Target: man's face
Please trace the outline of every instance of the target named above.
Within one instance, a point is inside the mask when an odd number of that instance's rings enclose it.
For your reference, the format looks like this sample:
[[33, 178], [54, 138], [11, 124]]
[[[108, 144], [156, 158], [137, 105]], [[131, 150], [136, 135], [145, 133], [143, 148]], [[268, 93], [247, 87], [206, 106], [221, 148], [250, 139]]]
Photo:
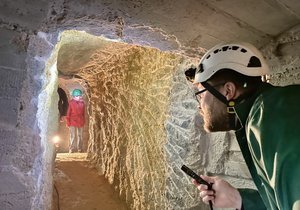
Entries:
[[[207, 90], [202, 93], [196, 96], [198, 100], [199, 104], [199, 112], [202, 117], [203, 117], [204, 123], [204, 127], [205, 131], [209, 132], [224, 131], [228, 131], [229, 129], [229, 116], [227, 112], [227, 106], [213, 95]], [[221, 93], [223, 94], [222, 91], [224, 91], [223, 85], [219, 85], [214, 88], [217, 90]], [[198, 90], [203, 90], [204, 88], [201, 84], [197, 84], [196, 86]], [[214, 86], [214, 83], [209, 85]]]

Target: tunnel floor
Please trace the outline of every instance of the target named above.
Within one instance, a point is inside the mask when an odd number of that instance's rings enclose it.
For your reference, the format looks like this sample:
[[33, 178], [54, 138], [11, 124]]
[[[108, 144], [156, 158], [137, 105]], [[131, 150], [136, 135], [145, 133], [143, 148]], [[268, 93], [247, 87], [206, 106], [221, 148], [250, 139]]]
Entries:
[[96, 169], [90, 166], [86, 158], [86, 153], [58, 153], [55, 161], [54, 180], [55, 187], [53, 193], [53, 206], [52, 210], [125, 210], [129, 209], [126, 205], [125, 201], [121, 200], [116, 191], [115, 193], [113, 186], [109, 184], [103, 175], [99, 175]]

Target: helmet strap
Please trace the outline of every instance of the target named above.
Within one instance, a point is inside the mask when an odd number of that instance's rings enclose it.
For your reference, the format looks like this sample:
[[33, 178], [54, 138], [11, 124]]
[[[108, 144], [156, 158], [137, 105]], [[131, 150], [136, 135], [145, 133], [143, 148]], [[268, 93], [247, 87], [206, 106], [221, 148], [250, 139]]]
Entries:
[[229, 100], [228, 102], [227, 98], [218, 91], [213, 87], [206, 82], [201, 82], [201, 85], [205, 88], [213, 95], [222, 102], [227, 105], [227, 112], [229, 115], [230, 127], [231, 129], [235, 129], [239, 127], [239, 125], [235, 110], [234, 106], [236, 105], [236, 101], [234, 100]]
[[223, 95], [213, 87], [209, 84], [206, 82], [201, 82], [201, 85], [206, 89], [218, 99], [225, 104], [226, 104], [228, 109], [226, 110], [230, 111], [231, 110], [230, 108], [234, 106], [235, 103], [234, 100], [230, 101], [228, 101], [224, 95]]

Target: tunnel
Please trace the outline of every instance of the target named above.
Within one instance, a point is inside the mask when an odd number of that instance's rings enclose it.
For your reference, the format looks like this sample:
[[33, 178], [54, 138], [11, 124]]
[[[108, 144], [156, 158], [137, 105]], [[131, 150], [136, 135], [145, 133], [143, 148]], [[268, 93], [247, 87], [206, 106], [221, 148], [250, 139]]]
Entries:
[[[108, 0], [85, 1], [1, 1], [0, 6], [0, 69], [1, 73], [0, 82], [1, 90], [0, 99], [0, 209], [37, 209], [56, 210], [63, 193], [62, 185], [58, 185], [55, 176], [61, 175], [65, 185], [69, 180], [57, 169], [65, 164], [65, 159], [84, 160], [79, 162], [97, 174], [92, 180], [103, 179], [114, 197], [125, 203], [128, 209], [208, 209], [199, 198], [199, 194], [189, 178], [180, 169], [184, 163], [200, 174], [208, 174], [222, 177], [237, 187], [255, 188], [233, 132], [206, 133], [202, 128], [203, 120], [199, 114], [192, 84], [187, 79], [185, 73], [188, 68], [197, 66], [201, 58], [208, 49], [218, 43], [238, 40], [252, 43], [262, 51], [273, 73], [268, 78], [271, 84], [282, 86], [300, 83], [299, 41], [300, 5], [294, 1], [208, 1], [180, 0], [152, 1]], [[69, 154], [69, 129], [66, 125], [65, 110], [74, 88], [81, 89], [86, 106], [83, 149], [82, 153]], [[57, 135], [60, 139], [58, 146], [53, 140]], [[75, 197], [72, 203], [80, 202]]]
[[[82, 89], [84, 93], [84, 99], [87, 107], [86, 118], [88, 123], [84, 127], [84, 151], [87, 151], [89, 161], [97, 166], [105, 175], [109, 182], [114, 185], [119, 192], [121, 197], [131, 204], [131, 208], [165, 208], [157, 206], [156, 200], [163, 200], [162, 193], [167, 183], [162, 185], [165, 181], [165, 174], [169, 172], [164, 163], [167, 157], [158, 148], [164, 147], [168, 135], [189, 135], [182, 132], [176, 132], [174, 128], [177, 123], [189, 124], [189, 119], [183, 119], [183, 122], [176, 122], [176, 118], [168, 120], [170, 101], [175, 101], [175, 96], [170, 96], [170, 92], [180, 90], [184, 86], [189, 86], [185, 82], [184, 73], [178, 68], [184, 63], [192, 63], [193, 59], [173, 53], [163, 52], [153, 48], [131, 45], [102, 37], [97, 37], [81, 31], [64, 31], [60, 36], [60, 40], [57, 44], [57, 57], [51, 61], [57, 66], [57, 72], [53, 72], [57, 77], [54, 81], [68, 93], [69, 99], [73, 88]], [[58, 130], [62, 141], [57, 152], [68, 152], [68, 131], [64, 121], [59, 121]], [[195, 106], [195, 101], [191, 100], [187, 103], [191, 107]], [[151, 192], [144, 191], [149, 185], [151, 189], [158, 189]], [[168, 129], [167, 135], [163, 130]]]

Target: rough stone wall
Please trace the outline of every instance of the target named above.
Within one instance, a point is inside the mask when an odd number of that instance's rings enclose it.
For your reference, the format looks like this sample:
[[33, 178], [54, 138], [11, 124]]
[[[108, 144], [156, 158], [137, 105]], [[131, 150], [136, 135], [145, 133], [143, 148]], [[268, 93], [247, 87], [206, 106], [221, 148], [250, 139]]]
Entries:
[[[48, 197], [44, 192], [43, 184], [44, 180], [41, 176], [41, 170], [44, 165], [43, 160], [44, 153], [36, 117], [37, 112], [38, 96], [42, 81], [39, 77], [43, 71], [44, 62], [37, 60], [45, 56], [37, 51], [31, 54], [27, 51], [30, 38], [30, 35], [36, 26], [40, 24], [45, 12], [42, 8], [46, 6], [47, 2], [35, 1], [27, 2], [19, 1], [20, 5], [10, 1], [1, 1], [0, 6], [0, 43], [0, 75], [0, 104], [1, 108], [0, 113], [0, 209], [43, 209], [47, 203], [41, 203], [37, 196]], [[32, 6], [36, 8], [36, 12], [31, 13]], [[34, 41], [41, 41], [43, 44], [43, 39], [38, 38]], [[47, 54], [50, 51], [44, 50], [42, 51]], [[53, 189], [48, 188], [49, 192]]]
[[[57, 34], [47, 34], [40, 32], [36, 36], [32, 37], [28, 49], [29, 54], [34, 56], [28, 58], [28, 64], [33, 64], [33, 66], [29, 65], [27, 66], [38, 71], [30, 71], [29, 78], [34, 76], [30, 74], [35, 72], [35, 77], [40, 76], [35, 80], [38, 84], [33, 83], [30, 88], [24, 89], [27, 91], [32, 88], [37, 91], [38, 97], [32, 95], [31, 99], [37, 100], [37, 113], [36, 115], [37, 125], [39, 129], [40, 150], [36, 157], [35, 165], [33, 167], [35, 187], [34, 192], [36, 193], [33, 198], [32, 209], [47, 209], [51, 208], [52, 198], [48, 195], [52, 195], [53, 185], [53, 177], [52, 179], [55, 155], [55, 150], [53, 142], [53, 137], [57, 134], [59, 118], [58, 107], [58, 95], [57, 91], [58, 85], [58, 81], [57, 62], [56, 62], [59, 45], [54, 45], [57, 41]], [[31, 80], [28, 78], [27, 82]]]
[[167, 141], [164, 147], [167, 159], [166, 189], [165, 190], [168, 203], [168, 209], [190, 209], [194, 207], [198, 207], [198, 209], [205, 209], [205, 205], [200, 203], [199, 202], [197, 191], [191, 183], [191, 178], [185, 175], [180, 169], [183, 164], [188, 166], [198, 173], [203, 173], [208, 160], [207, 151], [209, 147], [209, 140], [203, 132], [201, 125], [201, 120], [197, 112], [197, 103], [193, 94], [192, 84], [189, 84], [186, 79], [183, 72], [187, 65], [187, 63], [183, 63], [177, 67], [172, 83], [172, 89], [170, 95], [170, 105], [168, 111], [168, 117], [165, 123], [165, 127], [167, 135]]
[[89, 154], [90, 158], [104, 173], [108, 180], [116, 186], [120, 193], [131, 205], [132, 209], [165, 209], [166, 203], [164, 192], [165, 184], [166, 162], [163, 148], [166, 138], [164, 127], [164, 122], [166, 118], [171, 80], [174, 73], [174, 68], [180, 61], [180, 56], [159, 52], [158, 50], [111, 43], [112, 44], [93, 54], [92, 58], [87, 67], [81, 71], [80, 76], [88, 81], [90, 93], [90, 141]]
[[299, 53], [300, 47], [300, 26], [297, 25], [279, 36], [275, 41], [271, 42], [262, 49], [267, 58], [270, 66], [272, 74], [269, 79], [272, 84], [277, 85], [281, 85], [281, 86], [293, 84], [300, 84], [300, 57]]

